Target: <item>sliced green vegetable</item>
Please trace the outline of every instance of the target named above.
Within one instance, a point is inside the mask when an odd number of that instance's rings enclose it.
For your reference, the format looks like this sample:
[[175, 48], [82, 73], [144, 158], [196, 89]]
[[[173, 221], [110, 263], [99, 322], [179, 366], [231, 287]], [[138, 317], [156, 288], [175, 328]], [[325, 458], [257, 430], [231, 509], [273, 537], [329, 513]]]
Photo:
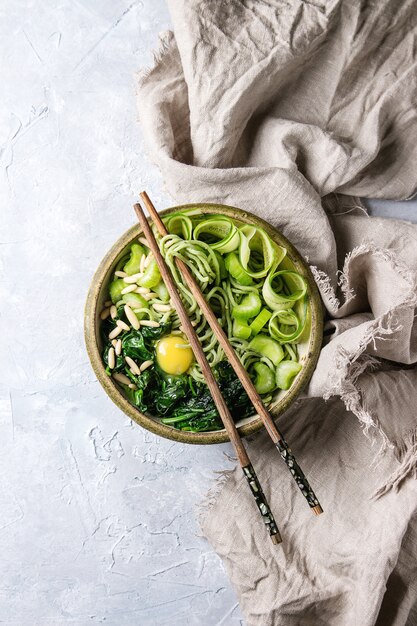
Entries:
[[283, 346], [288, 354], [289, 359], [298, 362], [297, 346], [289, 343], [287, 343]]
[[273, 339], [268, 336], [260, 334], [254, 337], [248, 345], [248, 349], [252, 350], [270, 359], [274, 365], [278, 365], [278, 364], [284, 357], [284, 353], [283, 349], [280, 344]]
[[139, 308], [149, 308], [149, 304], [147, 300], [140, 294], [130, 292], [130, 293], [122, 295], [123, 302], [129, 305], [132, 309]]
[[304, 330], [306, 319], [306, 297], [303, 301], [298, 301], [295, 305], [302, 305], [297, 307], [297, 311], [301, 312], [301, 316], [292, 309], [286, 309], [274, 312], [269, 322], [269, 327], [268, 329], [271, 336], [282, 343], [297, 342]]
[[116, 304], [120, 299], [121, 301], [122, 296], [121, 291], [127, 286], [123, 279], [116, 279], [109, 284], [109, 291], [110, 297], [113, 303]]
[[153, 290], [158, 296], [161, 301], [165, 303], [169, 301], [170, 299], [169, 293], [163, 281], [160, 281], [157, 285], [153, 286]]
[[241, 239], [239, 249], [239, 259], [243, 269], [247, 271], [250, 276], [258, 279], [264, 277], [271, 271], [275, 270], [286, 254], [286, 250], [274, 243], [263, 229], [249, 225], [245, 225], [240, 228]]
[[128, 252], [122, 256], [116, 265], [114, 271], [118, 271], [122, 270], [125, 264], [126, 264], [130, 257], [130, 251]]
[[130, 257], [128, 261], [125, 265], [123, 269], [128, 275], [132, 275], [140, 271], [140, 262], [142, 257], [145, 253], [144, 248], [140, 245], [136, 243], [132, 243], [130, 251]]
[[225, 266], [230, 275], [239, 283], [243, 285], [252, 285], [253, 281], [252, 277], [245, 271], [240, 262], [237, 254], [233, 252], [228, 254], [225, 258]]
[[259, 394], [264, 394], [272, 392], [276, 387], [275, 372], [272, 371], [266, 364], [261, 362], [256, 362], [253, 367], [256, 373], [255, 383], [255, 387]]
[[233, 323], [233, 334], [236, 338], [245, 340], [249, 338], [251, 334], [251, 328], [244, 322], [242, 322], [237, 319], [235, 319]]
[[122, 299], [124, 303], [129, 305], [133, 310], [138, 309], [145, 308], [149, 309], [149, 304], [147, 300], [143, 296], [139, 294], [130, 292], [130, 293], [122, 295]]
[[200, 239], [209, 245], [212, 249], [217, 251], [222, 254], [230, 253], [238, 248], [240, 241], [239, 231], [231, 219], [218, 215], [203, 220], [194, 228], [193, 239]]
[[138, 281], [139, 285], [144, 287], [151, 288], [155, 287], [161, 280], [161, 275], [157, 264], [154, 258], [150, 262], [143, 275]]
[[291, 360], [281, 361], [277, 366], [276, 373], [276, 383], [277, 387], [281, 389], [286, 390], [290, 388], [295, 377], [301, 370], [303, 366], [299, 363]]
[[244, 296], [240, 304], [233, 307], [232, 312], [233, 317], [240, 321], [247, 321], [251, 318], [257, 316], [262, 306], [262, 302], [260, 296], [255, 292], [250, 292], [245, 296]]
[[266, 303], [272, 310], [276, 311], [291, 308], [296, 301], [304, 297], [307, 291], [307, 282], [301, 275], [293, 271], [285, 270], [269, 274], [266, 278], [263, 286], [262, 293], [264, 299]]
[[192, 222], [190, 218], [183, 214], [179, 213], [172, 216], [168, 216], [164, 221], [167, 229], [170, 233], [175, 234], [181, 236], [186, 240], [190, 240], [192, 238], [193, 226]]
[[227, 276], [227, 272], [224, 259], [222, 255], [216, 251], [215, 250], [215, 255], [219, 265], [219, 274], [220, 280], [224, 280]]
[[251, 330], [253, 335], [257, 335], [260, 331], [270, 319], [272, 314], [267, 308], [263, 308], [257, 316], [250, 325]]

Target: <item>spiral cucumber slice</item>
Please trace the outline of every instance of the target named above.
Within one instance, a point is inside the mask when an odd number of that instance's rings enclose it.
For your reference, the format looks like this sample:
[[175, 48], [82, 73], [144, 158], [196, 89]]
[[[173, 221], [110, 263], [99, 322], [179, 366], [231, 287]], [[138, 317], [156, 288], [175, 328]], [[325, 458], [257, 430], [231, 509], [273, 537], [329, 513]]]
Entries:
[[304, 295], [303, 301], [300, 300], [296, 302], [293, 309], [284, 309], [279, 311], [275, 311], [269, 321], [268, 329], [271, 336], [278, 341], [282, 343], [295, 343], [300, 339], [305, 327], [307, 315], [307, 299]]
[[194, 239], [200, 239], [209, 244], [212, 249], [217, 251], [222, 254], [226, 254], [235, 250], [239, 247], [240, 239], [239, 231], [233, 222], [229, 218], [217, 216], [200, 222], [194, 229]]
[[174, 214], [173, 216], [169, 216], [166, 220], [164, 220], [168, 231], [173, 234], [181, 236], [186, 240], [191, 240], [193, 233], [193, 225], [191, 219], [187, 216], [183, 214]]
[[245, 225], [240, 228], [239, 260], [244, 270], [252, 277], [256, 279], [263, 278], [271, 271], [275, 270], [286, 255], [286, 250], [272, 242], [266, 232], [253, 226]]
[[295, 302], [301, 299], [306, 295], [307, 289], [307, 282], [301, 275], [296, 272], [287, 270], [283, 270], [274, 273], [270, 273], [266, 278], [263, 286], [262, 293], [264, 299], [266, 303], [273, 311], [277, 311], [292, 308]]

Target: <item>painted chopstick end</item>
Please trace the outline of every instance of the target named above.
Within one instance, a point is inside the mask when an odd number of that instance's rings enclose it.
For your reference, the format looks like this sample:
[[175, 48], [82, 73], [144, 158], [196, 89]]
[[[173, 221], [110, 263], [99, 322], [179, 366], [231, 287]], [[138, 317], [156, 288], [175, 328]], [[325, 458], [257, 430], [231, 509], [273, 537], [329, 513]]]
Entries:
[[312, 507], [312, 512], [317, 516], [323, 513], [323, 510], [319, 503], [317, 506]]
[[271, 540], [274, 545], [278, 545], [278, 544], [282, 543], [282, 539], [280, 533], [278, 532], [272, 535], [271, 536]]

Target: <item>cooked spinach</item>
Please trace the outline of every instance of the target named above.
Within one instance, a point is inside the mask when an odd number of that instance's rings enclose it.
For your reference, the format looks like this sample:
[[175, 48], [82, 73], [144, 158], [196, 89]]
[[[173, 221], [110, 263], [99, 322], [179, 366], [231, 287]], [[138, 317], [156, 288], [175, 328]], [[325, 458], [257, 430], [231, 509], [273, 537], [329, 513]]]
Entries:
[[153, 353], [146, 347], [143, 335], [140, 331], [132, 330], [123, 336], [122, 343], [122, 350], [124, 355], [130, 357], [135, 360], [137, 359], [140, 361], [145, 361], [153, 358]]
[[149, 327], [145, 326], [141, 327], [141, 332], [144, 338], [145, 343], [149, 346], [150, 345], [163, 336], [169, 333], [171, 329], [171, 323], [165, 323], [167, 324], [162, 324], [158, 327]]
[[[193, 382], [188, 385], [188, 393], [184, 396], [184, 400], [173, 409], [170, 416], [163, 419], [164, 423], [173, 425], [183, 430], [191, 430], [197, 432], [216, 430], [224, 428], [213, 399], [207, 386]], [[251, 403], [246, 393], [230, 364], [226, 362], [221, 362], [214, 369], [214, 373], [231, 414], [235, 421], [248, 416], [252, 413]], [[184, 376], [183, 378], [191, 378]]]
[[228, 407], [235, 421], [250, 416], [253, 412], [253, 408], [248, 396], [235, 372], [229, 362], [222, 361], [215, 367], [215, 373], [220, 389]]
[[162, 383], [155, 400], [155, 407], [158, 414], [164, 415], [172, 409], [172, 407], [178, 405], [178, 402], [186, 397], [188, 389], [188, 385], [187, 376], [166, 376], [165, 378], [161, 376]]
[[[156, 341], [171, 330], [170, 324], [153, 327], [142, 326], [139, 330], [131, 330], [122, 336], [122, 353], [116, 359], [116, 364], [112, 371], [108, 367], [108, 353], [113, 344], [107, 339], [109, 332], [115, 327], [116, 321], [109, 318], [102, 324], [103, 336], [107, 338], [103, 354], [103, 360], [107, 367], [107, 373], [120, 372], [127, 376], [137, 388], [132, 390], [128, 385], [123, 385], [125, 395], [140, 411], [160, 416], [162, 422], [183, 430], [199, 432], [223, 429], [223, 425], [207, 385], [197, 382], [190, 375], [170, 376], [163, 372], [155, 363], [154, 346]], [[235, 421], [250, 415], [252, 410], [250, 401], [239, 380], [228, 362], [221, 362], [213, 370], [221, 391]], [[132, 373], [125, 360], [126, 355], [138, 362], [153, 360], [154, 364], [138, 376]], [[123, 319], [123, 311], [119, 310], [117, 316]]]

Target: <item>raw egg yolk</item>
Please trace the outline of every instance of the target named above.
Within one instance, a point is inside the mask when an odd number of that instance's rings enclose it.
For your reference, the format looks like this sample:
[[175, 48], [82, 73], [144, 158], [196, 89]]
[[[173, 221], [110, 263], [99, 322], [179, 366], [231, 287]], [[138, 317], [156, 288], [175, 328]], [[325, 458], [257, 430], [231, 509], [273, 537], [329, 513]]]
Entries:
[[193, 353], [186, 339], [178, 335], [170, 335], [161, 339], [156, 346], [156, 359], [159, 366], [165, 373], [172, 375], [180, 375], [185, 373], [189, 368], [193, 360]]

